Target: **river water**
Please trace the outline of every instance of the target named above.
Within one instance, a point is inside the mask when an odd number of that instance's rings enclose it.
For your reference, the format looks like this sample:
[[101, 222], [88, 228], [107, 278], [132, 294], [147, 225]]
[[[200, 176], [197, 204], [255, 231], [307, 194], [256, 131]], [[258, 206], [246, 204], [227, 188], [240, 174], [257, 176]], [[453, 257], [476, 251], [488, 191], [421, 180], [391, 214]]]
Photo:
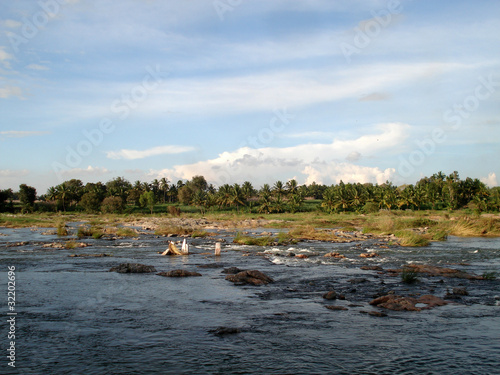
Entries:
[[[7, 266], [16, 267], [16, 368], [9, 367], [6, 355], [2, 355], [0, 373], [5, 374], [385, 374], [500, 374], [500, 280], [470, 280], [420, 276], [417, 284], [405, 285], [399, 277], [359, 269], [364, 265], [377, 265], [384, 269], [397, 268], [409, 263], [421, 263], [454, 268], [477, 274], [500, 271], [500, 239], [450, 237], [447, 242], [438, 242], [422, 248], [387, 247], [376, 240], [339, 244], [310, 241], [291, 246], [257, 247], [232, 244], [232, 232], [219, 232], [215, 238], [188, 239], [191, 255], [172, 257], [158, 255], [167, 247], [167, 238], [144, 234], [137, 239], [84, 239], [91, 246], [72, 250], [43, 248], [43, 244], [62, 240], [53, 235], [42, 235], [43, 230], [0, 228], [0, 257], [3, 290], [7, 296]], [[454, 288], [465, 288], [469, 295], [456, 297], [448, 305], [418, 312], [386, 311], [387, 317], [370, 316], [367, 312], [380, 309], [368, 305], [373, 297], [393, 292], [399, 295], [433, 294], [442, 297]], [[108, 271], [112, 267], [126, 262], [153, 265], [159, 271], [182, 269], [201, 273], [202, 277], [168, 278], [150, 274], [121, 274]], [[224, 279], [223, 269], [233, 266], [243, 269], [258, 269], [276, 281], [264, 286], [237, 286]], [[8, 352], [7, 298], [3, 298], [1, 351]], [[326, 301], [321, 296], [332, 288], [345, 296], [345, 300]], [[225, 239], [220, 257], [213, 256], [214, 244], [218, 239]], [[223, 335], [213, 334], [220, 327], [238, 328], [238, 333]], [[341, 260], [325, 258], [324, 253], [336, 251], [347, 256]], [[92, 254], [105, 253], [112, 256], [100, 258], [68, 256], [81, 253]], [[360, 252], [375, 252], [381, 256], [373, 258], [359, 258]], [[327, 305], [343, 306], [348, 310], [338, 311], [326, 309]], [[307, 259], [292, 258], [289, 253], [309, 255]], [[27, 241], [24, 245], [9, 246], [19, 241]]]

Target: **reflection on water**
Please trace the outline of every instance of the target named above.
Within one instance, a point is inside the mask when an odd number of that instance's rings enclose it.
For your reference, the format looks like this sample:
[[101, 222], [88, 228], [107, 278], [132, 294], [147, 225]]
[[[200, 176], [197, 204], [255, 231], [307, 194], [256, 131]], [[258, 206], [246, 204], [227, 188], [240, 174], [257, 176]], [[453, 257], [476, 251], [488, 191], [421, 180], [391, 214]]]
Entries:
[[[208, 239], [190, 240], [192, 254], [187, 257], [162, 257], [157, 253], [167, 248], [165, 239], [143, 234], [140, 240], [84, 240], [93, 246], [81, 249], [43, 249], [40, 243], [58, 239], [25, 229], [1, 229], [1, 260], [5, 284], [7, 264], [17, 267], [17, 368], [13, 372], [2, 361], [2, 373], [25, 374], [138, 374], [157, 373], [186, 374], [260, 374], [267, 373], [384, 374], [388, 373], [407, 374], [489, 374], [498, 373], [500, 353], [500, 329], [499, 282], [425, 277], [415, 286], [402, 285], [399, 279], [360, 269], [361, 265], [378, 265], [384, 268], [396, 268], [410, 262], [449, 266], [478, 274], [500, 270], [500, 239], [455, 239], [422, 248], [383, 248], [374, 243], [356, 243], [340, 244], [309, 242], [287, 247], [254, 248], [226, 243], [220, 259], [206, 253], [214, 250], [214, 242]], [[470, 295], [444, 307], [418, 312], [389, 312], [385, 319], [363, 313], [374, 309], [368, 303], [376, 293], [393, 292], [406, 295], [420, 293], [442, 296], [452, 287], [465, 287]], [[149, 274], [120, 274], [107, 271], [113, 266], [127, 262], [154, 265], [159, 272], [182, 268], [202, 273], [203, 277], [172, 279]], [[275, 279], [275, 283], [262, 287], [236, 286], [225, 280], [221, 270], [229, 266], [261, 270]], [[233, 335], [217, 336], [210, 332], [220, 326], [240, 328], [241, 332]], [[321, 295], [332, 288], [347, 297], [333, 302], [322, 300]], [[73, 258], [67, 256], [75, 253], [107, 253], [112, 257], [98, 258]], [[330, 251], [341, 252], [347, 259], [335, 260], [321, 256]], [[358, 254], [370, 250], [378, 252], [380, 257], [365, 259]], [[346, 307], [347, 311], [333, 311], [325, 308], [325, 304], [335, 304]], [[22, 246], [6, 247], [8, 242], [30, 241]], [[310, 255], [306, 260], [293, 257], [290, 253]], [[365, 282], [353, 285], [352, 278], [365, 278]]]

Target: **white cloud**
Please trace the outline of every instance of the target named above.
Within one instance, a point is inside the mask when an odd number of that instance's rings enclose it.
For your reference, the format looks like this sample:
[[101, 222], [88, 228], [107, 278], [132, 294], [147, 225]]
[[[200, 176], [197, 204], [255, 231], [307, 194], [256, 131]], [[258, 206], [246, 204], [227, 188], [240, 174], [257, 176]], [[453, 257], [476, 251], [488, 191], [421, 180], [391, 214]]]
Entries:
[[26, 169], [20, 170], [0, 169], [0, 177], [5, 178], [15, 178], [27, 176], [30, 172], [27, 170]]
[[12, 96], [15, 96], [21, 99], [23, 99], [22, 93], [22, 89], [19, 87], [11, 86], [7, 86], [3, 88], [0, 88], [0, 98], [8, 98]]
[[22, 23], [18, 21], [9, 19], [8, 19], [4, 21], [3, 22], [4, 26], [10, 28], [18, 28], [22, 26]]
[[498, 183], [496, 174], [494, 172], [490, 172], [487, 177], [484, 177], [480, 178], [480, 181], [484, 183], [489, 187], [493, 187], [498, 186]]
[[67, 178], [70, 177], [79, 178], [93, 176], [101, 176], [109, 174], [110, 172], [108, 169], [99, 167], [93, 167], [89, 165], [87, 168], [76, 168], [64, 170], [59, 173]]
[[48, 67], [37, 64], [31, 64], [26, 67], [26, 68], [34, 70], [49, 70], [49, 68]]
[[167, 154], [177, 154], [192, 151], [194, 150], [194, 147], [186, 146], [166, 145], [152, 148], [144, 150], [137, 150], [123, 149], [119, 151], [111, 151], [105, 152], [108, 158], [117, 160], [120, 159], [132, 160]]
[[13, 58], [13, 56], [5, 51], [3, 46], [0, 46], [0, 63], [6, 67], [6, 68], [10, 68], [10, 64], [8, 60], [12, 60]]
[[50, 132], [42, 131], [0, 131], [0, 136], [2, 136], [8, 138], [18, 138], [34, 136], [38, 136], [50, 134]]
[[217, 158], [186, 165], [177, 165], [172, 168], [159, 171], [149, 171], [151, 177], [166, 176], [171, 180], [182, 179], [190, 179], [196, 175], [203, 175], [209, 182], [219, 185], [226, 183], [242, 182], [248, 180], [257, 184], [268, 183], [278, 180], [287, 180], [301, 171], [302, 175], [298, 182], [310, 183], [314, 181], [328, 184], [337, 182], [341, 179], [346, 182], [372, 182], [383, 183], [395, 173], [394, 168], [383, 169], [360, 166], [341, 161], [353, 155], [354, 150], [363, 150], [364, 155], [374, 156], [378, 153], [391, 154], [407, 138], [410, 126], [405, 124], [395, 123], [377, 125], [379, 133], [366, 135], [350, 140], [342, 140], [334, 139], [331, 143], [321, 144], [303, 144], [295, 146], [282, 148], [266, 148], [254, 149], [247, 147], [240, 148], [235, 151], [222, 153]]

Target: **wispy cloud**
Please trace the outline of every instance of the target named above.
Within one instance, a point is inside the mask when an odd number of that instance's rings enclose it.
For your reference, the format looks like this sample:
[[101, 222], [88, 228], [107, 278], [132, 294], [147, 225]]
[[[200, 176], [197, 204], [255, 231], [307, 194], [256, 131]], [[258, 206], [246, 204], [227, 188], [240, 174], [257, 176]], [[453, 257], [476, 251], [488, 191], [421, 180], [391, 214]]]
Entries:
[[196, 148], [189, 146], [165, 145], [167, 146], [159, 146], [144, 150], [139, 150], [123, 149], [119, 151], [109, 151], [105, 153], [108, 158], [117, 160], [122, 159], [130, 160], [141, 159], [153, 156], [173, 154], [177, 154], [192, 151]]
[[[35, 136], [40, 136], [50, 134], [52, 133], [45, 131], [0, 131], [0, 135], [4, 138], [19, 138]], [[0, 98], [1, 96], [1, 88], [0, 90]]]
[[33, 70], [49, 70], [49, 68], [45, 66], [37, 64], [31, 64], [26, 67], [27, 68]]
[[99, 167], [93, 167], [89, 165], [87, 168], [75, 168], [62, 171], [61, 170], [61, 174], [67, 177], [73, 177], [78, 178], [82, 177], [101, 176], [111, 173], [108, 169]]
[[390, 99], [391, 96], [389, 94], [377, 92], [362, 97], [358, 100], [361, 101], [381, 101]]
[[20, 170], [0, 169], [0, 177], [5, 178], [15, 178], [22, 177], [26, 176], [30, 174], [30, 171], [26, 169]]

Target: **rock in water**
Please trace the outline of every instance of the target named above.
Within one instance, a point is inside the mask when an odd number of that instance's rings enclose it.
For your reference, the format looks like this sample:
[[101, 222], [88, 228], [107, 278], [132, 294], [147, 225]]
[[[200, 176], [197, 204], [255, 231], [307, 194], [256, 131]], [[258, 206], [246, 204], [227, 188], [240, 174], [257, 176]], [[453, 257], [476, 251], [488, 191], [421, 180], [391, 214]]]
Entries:
[[157, 273], [157, 275], [167, 277], [183, 277], [198, 276], [202, 276], [200, 273], [188, 271], [180, 269], [176, 270], [175, 270], [167, 272], [163, 272]]
[[234, 283], [237, 285], [244, 285], [248, 284], [255, 285], [264, 285], [273, 282], [274, 280], [268, 276], [261, 272], [256, 270], [246, 270], [248, 271], [243, 271], [236, 274], [231, 274], [227, 275], [225, 279]]
[[132, 263], [123, 263], [118, 266], [114, 267], [113, 267], [109, 270], [110, 272], [127, 273], [147, 273], [156, 272], [156, 270], [154, 266]]
[[235, 274], [244, 271], [236, 267], [230, 267], [223, 270], [222, 273], [229, 274]]
[[241, 329], [232, 327], [218, 327], [218, 328], [213, 330], [209, 330], [209, 332], [215, 335], [220, 336], [224, 336], [226, 335], [240, 333], [241, 331]]
[[329, 300], [333, 300], [337, 299], [337, 295], [336, 291], [333, 290], [328, 292], [323, 295], [323, 298]]

